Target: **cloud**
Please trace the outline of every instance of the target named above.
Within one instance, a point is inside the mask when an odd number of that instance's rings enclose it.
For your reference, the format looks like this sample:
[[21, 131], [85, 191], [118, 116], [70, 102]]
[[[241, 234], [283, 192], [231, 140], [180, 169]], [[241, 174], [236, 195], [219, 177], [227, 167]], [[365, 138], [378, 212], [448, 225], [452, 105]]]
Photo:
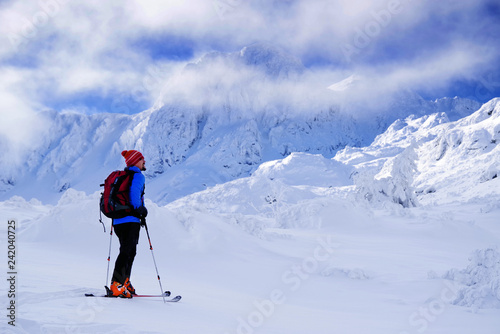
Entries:
[[[401, 88], [445, 91], [450, 82], [461, 78], [479, 81], [488, 73], [499, 73], [499, 21], [494, 2], [485, 0], [443, 1], [379, 0], [352, 0], [346, 1], [308, 0], [268, 1], [225, 0], [160, 1], [156, 0], [96, 1], [39, 0], [35, 2], [9, 1], [0, 5], [0, 35], [3, 46], [0, 50], [0, 68], [19, 75], [16, 90], [4, 88], [4, 94], [11, 103], [33, 111], [41, 107], [58, 108], [66, 103], [92, 103], [92, 99], [107, 102], [102, 105], [103, 111], [136, 113], [145, 105], [153, 105], [163, 85], [178, 81], [172, 91], [185, 89], [181, 94], [191, 94], [190, 88], [202, 95], [195, 77], [179, 77], [179, 68], [211, 51], [235, 52], [247, 45], [264, 40], [277, 45], [301, 59], [318, 79], [306, 79], [306, 83], [288, 82], [285, 89], [276, 88], [276, 95], [285, 95], [287, 90], [296, 92], [302, 89], [313, 91], [310, 87], [327, 86], [354, 73], [364, 75], [386, 92]], [[238, 82], [251, 74], [221, 67], [210, 74], [226, 77], [227, 85]], [[185, 43], [177, 58], [174, 47], [164, 47], [168, 42]], [[0, 86], [9, 87], [9, 79], [0, 77]], [[264, 100], [271, 99], [265, 91], [256, 90]], [[496, 87], [495, 81], [487, 87]]]
[[35, 145], [45, 130], [45, 119], [35, 111], [38, 107], [31, 100], [28, 96], [24, 95], [21, 84], [27, 80], [24, 76], [27, 74], [8, 68], [4, 68], [0, 70], [1, 81], [0, 82], [0, 142], [4, 153], [0, 155], [0, 159], [8, 159], [1, 164], [9, 173], [11, 166], [17, 165], [25, 159], [25, 151]]
[[[496, 57], [489, 53], [487, 47], [480, 47], [466, 43], [460, 43], [446, 49], [431, 53], [427, 55], [406, 61], [400, 61], [389, 64], [384, 64], [380, 66], [360, 67], [359, 71], [372, 78], [377, 89], [383, 90], [387, 92], [394, 92], [402, 88], [417, 91], [428, 91], [439, 90], [447, 86], [450, 82], [463, 78], [471, 78], [478, 72], [487, 67]], [[477, 56], [479, 50], [481, 57]]]

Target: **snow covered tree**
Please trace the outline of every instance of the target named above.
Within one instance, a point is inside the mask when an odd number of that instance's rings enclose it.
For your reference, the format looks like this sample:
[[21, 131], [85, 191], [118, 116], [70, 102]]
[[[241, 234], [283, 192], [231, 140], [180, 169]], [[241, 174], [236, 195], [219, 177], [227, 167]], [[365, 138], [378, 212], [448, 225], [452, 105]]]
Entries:
[[417, 169], [416, 161], [418, 156], [415, 150], [417, 145], [414, 142], [399, 154], [387, 160], [376, 176], [372, 173], [360, 173], [354, 177], [355, 183], [358, 189], [358, 192], [362, 194], [364, 198], [370, 201], [385, 201], [389, 198], [393, 202], [401, 205], [406, 208], [416, 206], [418, 203], [413, 186], [413, 176]]
[[417, 200], [415, 196], [415, 192], [412, 186], [413, 182], [413, 175], [417, 170], [416, 159], [419, 157], [415, 151], [416, 145], [413, 141], [404, 151], [387, 162], [381, 172], [375, 176], [375, 179], [381, 181], [382, 185], [382, 193], [391, 198], [393, 202], [400, 204], [404, 207], [412, 207], [417, 205]]

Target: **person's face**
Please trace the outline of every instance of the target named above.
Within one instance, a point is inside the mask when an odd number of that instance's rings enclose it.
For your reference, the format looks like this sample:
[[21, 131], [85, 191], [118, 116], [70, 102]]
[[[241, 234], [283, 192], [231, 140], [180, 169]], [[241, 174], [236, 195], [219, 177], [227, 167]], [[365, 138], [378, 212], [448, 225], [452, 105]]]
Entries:
[[137, 167], [142, 171], [145, 171], [146, 169], [145, 163], [145, 159], [143, 158], [142, 158], [134, 165]]

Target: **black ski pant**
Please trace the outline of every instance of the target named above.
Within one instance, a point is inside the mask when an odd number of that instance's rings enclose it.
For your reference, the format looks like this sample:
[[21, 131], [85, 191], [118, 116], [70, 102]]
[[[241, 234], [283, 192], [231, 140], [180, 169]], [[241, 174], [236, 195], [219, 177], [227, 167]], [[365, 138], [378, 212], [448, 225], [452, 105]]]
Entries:
[[126, 278], [130, 278], [131, 271], [136, 252], [136, 248], [139, 240], [140, 224], [133, 222], [125, 223], [113, 225], [113, 227], [120, 243], [120, 251], [116, 260], [112, 280], [122, 284], [125, 283]]

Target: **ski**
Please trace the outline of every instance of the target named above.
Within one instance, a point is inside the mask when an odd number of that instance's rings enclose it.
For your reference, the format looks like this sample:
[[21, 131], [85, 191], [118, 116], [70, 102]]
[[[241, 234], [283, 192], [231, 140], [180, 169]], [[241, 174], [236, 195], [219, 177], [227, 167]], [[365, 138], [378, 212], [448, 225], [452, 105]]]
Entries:
[[[154, 298], [154, 297], [158, 298], [169, 297], [171, 293], [169, 292], [171, 291], [166, 291], [162, 294], [143, 294], [133, 295], [133, 298]], [[99, 297], [114, 298], [118, 298], [120, 297], [108, 295], [96, 295], [92, 293], [86, 293], [85, 296], [88, 297]], [[183, 298], [179, 295], [169, 299], [165, 299], [165, 302], [177, 302]]]

